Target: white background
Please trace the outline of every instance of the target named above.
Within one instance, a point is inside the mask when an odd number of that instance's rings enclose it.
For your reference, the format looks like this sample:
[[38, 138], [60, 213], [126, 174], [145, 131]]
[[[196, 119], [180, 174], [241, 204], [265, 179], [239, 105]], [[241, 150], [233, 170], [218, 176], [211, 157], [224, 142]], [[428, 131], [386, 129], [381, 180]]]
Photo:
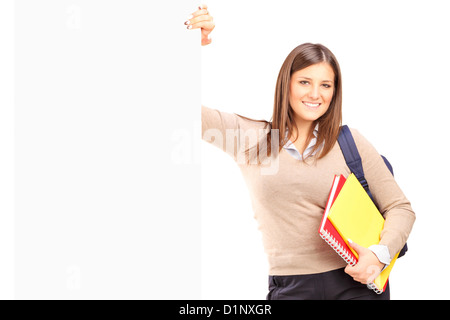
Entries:
[[[212, 44], [202, 49], [202, 104], [227, 112], [234, 112], [251, 118], [271, 120], [274, 90], [277, 76], [284, 59], [294, 47], [305, 42], [322, 43], [335, 54], [340, 64], [343, 77], [343, 122], [359, 130], [393, 164], [396, 179], [415, 210], [417, 219], [408, 243], [410, 249], [406, 256], [398, 260], [391, 276], [391, 299], [450, 299], [447, 271], [450, 261], [446, 247], [450, 214], [446, 201], [448, 197], [450, 176], [449, 169], [448, 128], [450, 53], [448, 7], [447, 1], [355, 1], [227, 1], [209, 0], [208, 5], [216, 23]], [[261, 237], [254, 219], [247, 190], [238, 168], [229, 156], [204, 142], [202, 162], [202, 298], [264, 298], [267, 292], [267, 262], [262, 248]]]
[[[167, 97], [180, 99], [172, 113], [182, 112], [184, 103], [194, 112], [191, 122], [195, 122], [200, 100], [194, 95], [200, 91], [199, 69], [201, 49], [201, 102], [207, 106], [256, 118], [270, 120], [276, 77], [284, 59], [294, 47], [304, 42], [322, 43], [332, 50], [340, 62], [344, 81], [344, 123], [356, 128], [393, 164], [397, 181], [411, 202], [418, 218], [408, 243], [411, 251], [398, 261], [391, 277], [392, 299], [448, 299], [448, 258], [445, 245], [450, 213], [446, 203], [450, 175], [447, 169], [449, 132], [447, 127], [449, 56], [447, 6], [445, 0], [417, 1], [226, 1], [211, 0], [207, 2], [217, 25], [211, 45], [200, 49], [197, 31], [185, 32], [182, 23], [198, 4], [191, 1], [142, 2], [134, 1], [137, 7], [121, 10], [120, 0], [109, 6], [103, 1], [75, 1], [55, 1], [61, 10], [56, 13], [43, 7], [31, 18], [38, 30], [46, 23], [62, 23], [53, 32], [68, 32], [67, 27], [76, 25], [77, 20], [69, 19], [72, 5], [81, 7], [81, 31], [89, 31], [89, 13], [95, 12], [96, 30], [105, 32], [107, 43], [95, 42], [96, 36], [85, 35], [100, 53], [109, 54], [108, 64], [115, 60], [122, 74], [129, 74], [125, 65], [144, 66], [144, 72], [132, 71], [130, 79], [137, 89], [123, 81], [113, 82], [109, 73], [95, 73], [96, 80], [105, 81], [100, 96], [86, 88], [75, 96], [79, 103], [93, 98], [104, 98], [116, 112], [108, 119], [125, 123], [126, 138], [137, 137], [136, 127], [145, 131], [144, 120], [153, 115], [142, 110], [136, 118], [119, 111], [129, 92], [136, 94], [133, 106], [151, 104], [144, 85], [164, 78], [164, 97], [154, 96], [156, 103], [166, 102]], [[88, 256], [68, 251], [52, 257], [50, 247], [40, 247], [45, 256], [27, 266], [33, 252], [23, 244], [43, 240], [26, 232], [24, 221], [17, 219], [27, 204], [23, 196], [34, 191], [43, 196], [50, 187], [58, 191], [51, 183], [32, 189], [14, 189], [16, 179], [36, 183], [43, 177], [38, 175], [25, 177], [13, 168], [33, 164], [34, 160], [18, 156], [24, 162], [16, 163], [14, 132], [30, 137], [36, 131], [15, 128], [15, 124], [24, 125], [23, 118], [15, 119], [19, 89], [14, 87], [14, 39], [14, 0], [0, 1], [0, 99], [0, 220], [0, 297], [67, 298], [110, 297], [236, 299], [264, 299], [267, 292], [267, 265], [245, 185], [232, 159], [214, 147], [202, 143], [201, 172], [201, 255], [197, 229], [167, 227], [170, 221], [160, 220], [165, 224], [154, 235], [167, 234], [190, 250], [183, 255], [183, 260], [163, 254], [177, 247], [161, 241], [161, 252], [152, 251], [145, 241], [137, 246], [145, 258], [148, 253], [155, 259], [153, 267], [136, 270], [133, 253], [127, 257], [132, 259], [112, 266], [108, 263], [115, 252], [112, 244], [107, 255], [95, 257], [91, 245], [103, 242], [93, 235], [73, 244], [93, 256], [97, 264], [89, 264]], [[138, 201], [133, 208], [148, 208], [145, 193], [138, 198], [126, 189], [110, 187], [106, 169], [103, 176], [81, 181], [72, 173], [72, 190], [94, 183], [96, 187], [104, 187], [103, 197], [112, 192], [119, 199], [110, 198], [108, 208], [118, 214], [125, 203], [124, 196]], [[36, 220], [35, 228], [43, 233], [59, 232], [63, 243], [48, 241], [55, 246], [64, 247], [78, 230], [89, 225], [89, 216], [84, 216], [78, 226], [67, 223], [75, 216], [68, 214], [57, 220]], [[127, 153], [115, 160], [134, 172], [144, 172], [144, 179], [134, 178], [133, 191], [159, 186], [165, 179], [160, 176], [151, 184], [145, 184], [147, 165], [142, 161], [135, 167], [136, 148], [122, 144]], [[134, 222], [118, 219], [110, 221], [106, 215], [96, 215], [95, 227], [107, 221], [129, 238], [136, 234], [144, 240], [153, 240], [139, 224], [152, 220], [136, 213]], [[194, 123], [193, 130], [171, 131], [172, 155], [168, 166], [180, 164], [173, 155], [184, 132], [197, 132], [199, 125]], [[177, 271], [177, 276], [193, 271], [195, 281], [172, 290], [164, 284], [181, 278], [169, 278]], [[80, 140], [89, 144], [89, 131], [96, 138], [104, 137], [95, 128], [106, 129], [113, 135], [115, 127], [94, 121]], [[68, 112], [49, 119], [34, 111], [46, 125], [63, 123], [72, 129], [76, 123], [67, 120]], [[63, 56], [52, 56], [62, 68], [64, 58], [76, 58], [76, 52], [86, 52], [92, 47], [85, 44], [73, 52], [66, 48]], [[195, 143], [190, 143], [191, 150], [180, 162], [196, 172]], [[67, 65], [78, 75], [60, 73], [66, 81], [90, 80], [69, 61]], [[58, 81], [44, 72], [34, 86], [37, 93], [47, 83], [58, 86]], [[153, 27], [142, 31], [131, 21], [145, 21], [141, 8], [148, 10]], [[171, 64], [174, 52], [181, 61], [178, 71], [169, 75], [164, 67]], [[140, 41], [160, 39], [151, 43], [157, 52], [143, 46], [144, 54], [133, 54]], [[149, 76], [147, 63], [156, 57], [162, 63]], [[200, 216], [183, 207], [196, 221], [182, 220], [194, 228], [200, 223]], [[133, 285], [139, 277], [147, 284], [154, 279], [152, 290]], [[165, 189], [160, 194], [176, 207], [172, 192]], [[114, 148], [96, 152], [100, 159], [108, 159]], [[54, 48], [48, 43], [39, 43], [37, 53]], [[58, 171], [47, 165], [51, 178], [58, 179]], [[42, 54], [53, 73], [57, 72], [49, 57]], [[113, 232], [101, 232], [109, 240], [117, 241]], [[22, 52], [22, 58], [33, 59], [35, 52]], [[136, 39], [123, 34], [131, 30], [138, 31]], [[159, 38], [170, 19], [167, 37]], [[121, 182], [130, 182], [121, 168]], [[98, 65], [88, 63], [83, 70], [95, 69]], [[47, 132], [47, 137], [58, 140], [58, 135]], [[70, 130], [60, 126], [61, 133], [68, 135]], [[100, 202], [86, 202], [89, 194], [79, 206]], [[36, 76], [33, 69], [21, 74]], [[147, 140], [144, 136], [135, 147], [139, 147]], [[109, 28], [100, 28], [106, 18]], [[185, 88], [182, 93], [173, 88]], [[34, 68], [46, 70], [37, 64]], [[24, 280], [16, 275], [26, 275]]]

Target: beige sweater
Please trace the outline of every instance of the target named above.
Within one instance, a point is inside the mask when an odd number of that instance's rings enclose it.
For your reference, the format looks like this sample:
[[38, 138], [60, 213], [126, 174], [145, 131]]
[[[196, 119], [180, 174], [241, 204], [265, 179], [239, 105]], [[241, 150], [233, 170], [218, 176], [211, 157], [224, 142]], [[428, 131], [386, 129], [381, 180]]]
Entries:
[[[341, 174], [347, 177], [350, 173], [338, 144], [322, 159], [308, 159], [304, 161], [296, 160], [283, 149], [277, 155], [276, 160], [262, 167], [254, 164], [249, 166], [242, 158], [246, 139], [252, 136], [251, 132], [264, 128], [266, 123], [249, 120], [236, 115], [202, 107], [202, 136], [204, 140], [213, 144], [230, 154], [238, 164], [249, 190], [255, 219], [262, 234], [264, 248], [269, 260], [269, 275], [287, 275], [319, 273], [343, 267], [347, 264], [317, 234], [334, 175]], [[411, 206], [376, 150], [357, 130], [351, 130], [362, 159], [365, 175], [376, 203], [386, 220], [379, 244], [386, 245], [392, 258], [403, 247], [409, 235], [415, 220], [415, 215]]]

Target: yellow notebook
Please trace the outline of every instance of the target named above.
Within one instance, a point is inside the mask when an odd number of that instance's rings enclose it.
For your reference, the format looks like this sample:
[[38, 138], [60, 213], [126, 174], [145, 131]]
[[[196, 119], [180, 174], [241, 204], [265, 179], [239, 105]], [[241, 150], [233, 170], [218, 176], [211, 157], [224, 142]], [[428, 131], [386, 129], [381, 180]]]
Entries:
[[[348, 246], [348, 238], [366, 248], [379, 243], [380, 239], [380, 235], [384, 225], [384, 219], [368, 195], [355, 176], [351, 173], [340, 191], [329, 212], [328, 218]], [[369, 287], [378, 293], [382, 293], [386, 286], [389, 275], [398, 256], [398, 253], [391, 261], [388, 267], [386, 267]], [[357, 253], [349, 246], [349, 248], [358, 259]]]

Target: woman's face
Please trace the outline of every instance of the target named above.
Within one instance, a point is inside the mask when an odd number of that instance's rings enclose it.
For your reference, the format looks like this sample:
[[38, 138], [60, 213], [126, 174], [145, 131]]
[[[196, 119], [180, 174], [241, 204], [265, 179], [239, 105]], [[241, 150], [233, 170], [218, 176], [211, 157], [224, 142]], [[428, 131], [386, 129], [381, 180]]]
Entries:
[[289, 99], [290, 105], [295, 113], [296, 121], [297, 125], [305, 125], [320, 118], [328, 109], [334, 93], [334, 80], [335, 76], [333, 70], [329, 64], [325, 62], [319, 63], [297, 71], [292, 74], [290, 84], [290, 94]]

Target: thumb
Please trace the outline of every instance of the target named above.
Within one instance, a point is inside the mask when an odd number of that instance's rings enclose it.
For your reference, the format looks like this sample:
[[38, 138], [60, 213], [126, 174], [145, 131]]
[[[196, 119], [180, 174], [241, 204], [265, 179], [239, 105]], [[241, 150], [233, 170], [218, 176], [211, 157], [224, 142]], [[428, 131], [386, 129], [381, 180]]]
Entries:
[[355, 250], [358, 254], [359, 255], [362, 249], [363, 249], [365, 248], [361, 246], [355, 242], [354, 242], [350, 239], [348, 239], [349, 246]]

